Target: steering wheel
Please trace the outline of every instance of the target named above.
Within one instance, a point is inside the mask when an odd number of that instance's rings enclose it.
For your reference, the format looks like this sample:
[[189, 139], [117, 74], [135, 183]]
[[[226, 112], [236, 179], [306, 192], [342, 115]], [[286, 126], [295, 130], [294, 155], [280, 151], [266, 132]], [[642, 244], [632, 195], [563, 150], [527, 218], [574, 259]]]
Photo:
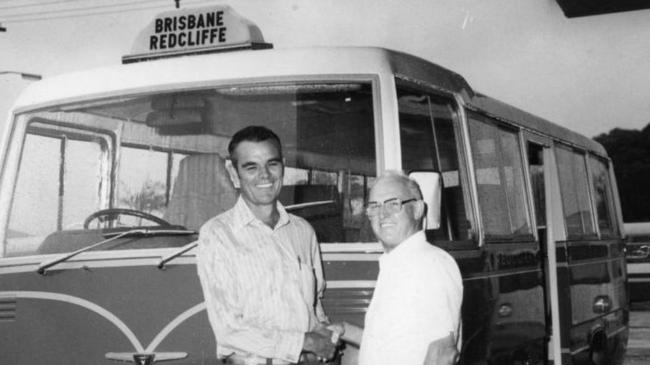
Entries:
[[[100, 221], [104, 221], [109, 220], [109, 221], [116, 220], [119, 215], [124, 215], [133, 216], [145, 219], [152, 222], [156, 223], [160, 226], [171, 226], [171, 224], [165, 220], [148, 213], [140, 211], [130, 209], [116, 208], [108, 208], [93, 213], [84, 220], [83, 227], [84, 229], [88, 229], [91, 222], [95, 219], [100, 219]], [[104, 217], [106, 218], [99, 218]]]

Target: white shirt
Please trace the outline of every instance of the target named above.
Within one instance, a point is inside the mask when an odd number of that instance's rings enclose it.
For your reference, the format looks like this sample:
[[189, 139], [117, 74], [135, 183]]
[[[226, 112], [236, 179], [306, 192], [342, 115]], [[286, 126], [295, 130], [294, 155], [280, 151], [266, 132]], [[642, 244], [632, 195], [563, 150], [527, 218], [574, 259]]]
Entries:
[[287, 213], [279, 202], [280, 219], [273, 229], [256, 218], [240, 196], [234, 207], [204, 224], [200, 231], [197, 258], [197, 268], [205, 299], [208, 316], [217, 341], [217, 356], [223, 357], [234, 353], [242, 357], [257, 357], [279, 359], [297, 363], [303, 344], [304, 334], [326, 319], [320, 301], [325, 284], [323, 278], [319, 247], [313, 229], [304, 219]]
[[393, 364], [422, 365], [429, 345], [434, 340], [445, 337], [451, 332], [458, 336], [460, 324], [460, 311], [463, 295], [462, 279], [456, 262], [447, 252], [428, 243], [423, 231], [419, 231], [408, 238], [388, 253], [383, 254], [379, 261], [380, 270], [372, 300], [365, 317], [365, 325], [359, 357], [359, 365], [372, 365]]

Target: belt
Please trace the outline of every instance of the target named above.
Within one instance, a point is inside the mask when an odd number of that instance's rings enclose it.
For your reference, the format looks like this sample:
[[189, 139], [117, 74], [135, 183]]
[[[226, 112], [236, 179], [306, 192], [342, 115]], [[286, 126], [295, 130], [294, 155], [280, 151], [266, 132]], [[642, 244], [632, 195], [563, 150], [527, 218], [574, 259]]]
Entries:
[[292, 365], [292, 363], [284, 360], [268, 358], [254, 357], [248, 357], [236, 355], [231, 355], [221, 359], [221, 364], [234, 365]]
[[288, 362], [288, 361], [278, 359], [255, 357], [247, 357], [233, 354], [233, 355], [228, 356], [221, 359], [221, 364], [232, 365], [303, 365], [316, 364], [321, 365], [334, 364], [338, 364], [338, 362], [333, 362], [323, 363], [319, 361], [314, 357], [310, 356], [301, 356], [300, 360], [297, 364]]

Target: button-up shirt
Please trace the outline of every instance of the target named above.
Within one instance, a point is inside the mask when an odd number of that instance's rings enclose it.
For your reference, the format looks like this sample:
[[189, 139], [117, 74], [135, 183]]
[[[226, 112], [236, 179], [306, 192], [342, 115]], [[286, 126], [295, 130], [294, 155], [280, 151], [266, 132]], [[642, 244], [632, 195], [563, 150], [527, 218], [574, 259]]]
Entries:
[[271, 228], [255, 217], [241, 196], [233, 208], [213, 218], [204, 224], [200, 230], [197, 257], [197, 268], [204, 295], [208, 317], [217, 340], [217, 356], [224, 357], [233, 354], [240, 356], [270, 358], [297, 363], [302, 349], [305, 332], [311, 331], [319, 324], [327, 321], [320, 300], [324, 287], [320, 252], [314, 231], [306, 220], [287, 213], [281, 204], [277, 203], [280, 216], [275, 228]]
[[460, 321], [460, 311], [463, 293], [462, 279], [456, 262], [447, 252], [427, 242], [424, 232], [420, 231], [412, 235], [388, 253], [381, 256], [379, 262], [380, 270], [372, 300], [365, 317], [365, 325], [359, 357], [359, 365], [405, 364], [414, 365], [422, 365], [429, 345], [434, 340], [448, 336], [451, 331], [458, 337]]

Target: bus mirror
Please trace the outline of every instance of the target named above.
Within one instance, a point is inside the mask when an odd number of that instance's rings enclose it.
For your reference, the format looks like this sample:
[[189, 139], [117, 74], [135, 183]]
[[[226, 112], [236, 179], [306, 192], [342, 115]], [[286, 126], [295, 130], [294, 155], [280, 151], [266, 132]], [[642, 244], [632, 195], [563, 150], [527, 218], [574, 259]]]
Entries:
[[145, 124], [151, 127], [157, 128], [158, 133], [162, 135], [185, 134], [199, 134], [206, 131], [208, 127], [205, 122], [206, 106], [205, 96], [201, 94], [171, 94], [154, 97], [151, 101], [151, 110], [146, 116]]
[[185, 110], [163, 111], [153, 111], [148, 114], [146, 120], [146, 125], [154, 127], [162, 127], [183, 125], [197, 123], [202, 123], [202, 116], [200, 111], [187, 109]]
[[415, 171], [410, 173], [409, 172], [409, 177], [416, 181], [419, 185], [423, 196], [423, 199], [427, 206], [426, 218], [425, 220], [424, 229], [438, 229], [440, 225], [441, 197], [442, 184], [441, 183], [441, 176], [438, 172], [420, 171]]
[[146, 125], [156, 128], [158, 134], [163, 135], [176, 135], [199, 134], [204, 133], [208, 131], [208, 127], [206, 123], [204, 123], [202, 113], [197, 110], [188, 110], [160, 111], [153, 111], [148, 114], [146, 118]]

